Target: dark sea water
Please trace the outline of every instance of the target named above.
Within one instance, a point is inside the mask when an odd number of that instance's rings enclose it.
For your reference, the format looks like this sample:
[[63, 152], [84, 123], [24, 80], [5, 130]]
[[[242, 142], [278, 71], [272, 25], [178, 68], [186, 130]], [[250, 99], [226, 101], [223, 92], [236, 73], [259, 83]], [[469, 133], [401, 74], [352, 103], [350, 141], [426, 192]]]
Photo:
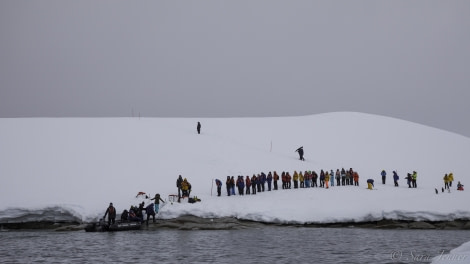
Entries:
[[470, 231], [454, 230], [384, 230], [353, 228], [323, 228], [266, 226], [259, 228], [250, 228], [238, 230], [182, 230], [168, 229], [128, 231], [109, 233], [87, 233], [83, 231], [66, 232], [48, 231], [12, 231], [0, 232], [0, 263], [232, 263], [403, 263], [429, 263], [431, 258], [451, 250], [470, 240]]

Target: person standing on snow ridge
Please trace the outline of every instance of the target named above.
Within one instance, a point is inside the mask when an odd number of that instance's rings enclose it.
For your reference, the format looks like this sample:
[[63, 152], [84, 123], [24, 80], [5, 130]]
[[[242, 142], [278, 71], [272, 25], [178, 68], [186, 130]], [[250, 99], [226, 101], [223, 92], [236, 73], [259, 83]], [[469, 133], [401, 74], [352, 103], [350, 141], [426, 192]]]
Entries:
[[260, 179], [261, 187], [261, 191], [264, 192], [265, 190], [265, 184], [267, 179], [266, 178], [266, 174], [263, 172], [261, 172]]
[[334, 182], [335, 178], [334, 175], [335, 175], [333, 170], [330, 170], [330, 186], [334, 186]]
[[298, 187], [298, 182], [299, 176], [296, 170], [295, 170], [293, 174], [294, 189], [297, 189]]
[[447, 174], [445, 174], [445, 176], [443, 178], [445, 185], [444, 189], [445, 187], [445, 189], [449, 189], [449, 178]]
[[354, 182], [354, 186], [359, 186], [359, 176], [357, 172], [358, 171], [354, 171], [353, 176]]
[[417, 172], [415, 171], [413, 171], [412, 178], [412, 182], [413, 188], [417, 188]]
[[200, 134], [201, 128], [201, 124], [199, 121], [197, 125], [197, 130], [198, 134]]
[[340, 186], [341, 180], [340, 181], [341, 177], [340, 175], [340, 171], [341, 170], [337, 169], [335, 176], [337, 182], [337, 186]]
[[305, 160], [303, 157], [304, 153], [303, 146], [299, 147], [295, 152], [298, 152], [299, 154], [299, 159], [303, 161]]
[[221, 196], [221, 191], [222, 183], [219, 179], [215, 179], [215, 181], [216, 183], [218, 196]]
[[407, 181], [407, 183], [409, 187], [407, 188], [412, 188], [411, 184], [412, 180], [412, 177], [410, 173], [408, 173], [406, 178], [405, 178]]
[[258, 180], [255, 174], [254, 173], [251, 179], [252, 190], [252, 194], [255, 195], [256, 193], [258, 182]]
[[267, 181], [268, 187], [268, 191], [271, 191], [271, 188], [273, 177], [271, 173], [272, 172], [268, 172]]
[[279, 176], [275, 170], [273, 173], [274, 174], [273, 179], [274, 186], [274, 190], [278, 190], [278, 184]]
[[393, 171], [393, 176], [395, 187], [396, 187], [400, 186], [398, 184], [399, 176], [398, 176], [396, 171]]
[[449, 187], [452, 187], [452, 183], [454, 180], [453, 173], [451, 173], [453, 172], [449, 173], [448, 177], [449, 183]]
[[382, 179], [382, 183], [385, 184], [386, 180], [386, 171], [384, 170], [383, 169], [381, 173]]
[[342, 168], [341, 172], [341, 176], [342, 186], [345, 186], [346, 182], [346, 172], [344, 168]]
[[230, 191], [231, 195], [235, 195], [235, 181], [234, 176], [231, 176], [230, 181]]
[[230, 196], [231, 194], [230, 180], [230, 176], [227, 176], [226, 183], [227, 196]]
[[246, 195], [250, 195], [251, 185], [251, 181], [249, 176], [246, 176], [245, 182], [246, 188]]
[[181, 175], [180, 174], [176, 182], [176, 185], [178, 189], [178, 203], [180, 203], [181, 195], [181, 185], [183, 181], [183, 179]]

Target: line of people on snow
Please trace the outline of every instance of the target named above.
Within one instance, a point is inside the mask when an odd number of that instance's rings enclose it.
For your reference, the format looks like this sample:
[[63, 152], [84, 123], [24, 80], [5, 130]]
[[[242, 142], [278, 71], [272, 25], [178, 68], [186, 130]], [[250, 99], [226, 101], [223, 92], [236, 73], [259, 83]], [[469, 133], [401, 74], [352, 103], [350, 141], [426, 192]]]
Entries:
[[[264, 192], [267, 184], [267, 191], [278, 190], [278, 182], [280, 179], [282, 184], [281, 189], [292, 189], [292, 181], [294, 185], [294, 189], [301, 188], [312, 188], [317, 187], [324, 188], [328, 188], [335, 185], [335, 180], [337, 186], [345, 186], [350, 185], [359, 186], [359, 174], [351, 168], [347, 171], [343, 167], [342, 170], [337, 169], [336, 173], [332, 170], [328, 171], [321, 170], [319, 175], [314, 171], [307, 171], [301, 172], [294, 171], [292, 177], [289, 172], [282, 172], [280, 177], [276, 171], [272, 173], [269, 171], [267, 175], [263, 172], [257, 175], [254, 173], [252, 177], [248, 176], [238, 176], [236, 180], [234, 176], [227, 176], [225, 183], [227, 194], [229, 196], [236, 195], [236, 187], [238, 190], [238, 195], [245, 195], [256, 194], [256, 192]], [[223, 183], [220, 179], [216, 179], [217, 193], [220, 197]]]

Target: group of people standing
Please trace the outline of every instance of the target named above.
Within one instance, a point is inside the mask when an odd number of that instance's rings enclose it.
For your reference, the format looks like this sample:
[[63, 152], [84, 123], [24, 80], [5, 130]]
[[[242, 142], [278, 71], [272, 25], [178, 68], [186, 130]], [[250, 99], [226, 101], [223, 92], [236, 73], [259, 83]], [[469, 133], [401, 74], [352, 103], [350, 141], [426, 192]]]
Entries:
[[[262, 172], [257, 175], [254, 173], [252, 177], [248, 176], [238, 176], [236, 180], [234, 176], [227, 176], [225, 183], [227, 194], [229, 196], [237, 194], [235, 190], [236, 186], [238, 190], [238, 195], [253, 195], [259, 192], [264, 192], [267, 188], [267, 191], [278, 190], [278, 181], [281, 180], [281, 189], [291, 189], [293, 181], [294, 189], [301, 188], [319, 187], [328, 189], [330, 186], [334, 186], [336, 181], [337, 186], [342, 186], [350, 185], [359, 186], [359, 174], [351, 168], [347, 171], [343, 167], [342, 170], [337, 169], [335, 173], [333, 170], [328, 171], [321, 170], [319, 175], [314, 171], [309, 171], [299, 172], [295, 171], [292, 175], [288, 172], [282, 172], [280, 177], [276, 171], [266, 174]], [[221, 196], [223, 182], [219, 179], [215, 179], [218, 196]]]
[[[155, 202], [146, 206], [143, 201], [137, 206], [132, 205], [129, 210], [125, 209], [121, 214], [120, 218], [121, 222], [125, 222], [129, 221], [134, 222], [139, 222], [144, 223], [144, 215], [143, 213], [144, 211], [147, 217], [146, 223], [148, 224], [150, 217], [152, 217], [155, 223], [155, 217], [159, 210], [160, 201], [164, 203], [164, 199], [161, 199], [160, 194], [157, 193], [151, 200]], [[107, 209], [103, 218], [104, 220], [108, 215], [108, 225], [114, 225], [116, 217], [116, 209], [113, 205], [113, 203], [110, 203]]]

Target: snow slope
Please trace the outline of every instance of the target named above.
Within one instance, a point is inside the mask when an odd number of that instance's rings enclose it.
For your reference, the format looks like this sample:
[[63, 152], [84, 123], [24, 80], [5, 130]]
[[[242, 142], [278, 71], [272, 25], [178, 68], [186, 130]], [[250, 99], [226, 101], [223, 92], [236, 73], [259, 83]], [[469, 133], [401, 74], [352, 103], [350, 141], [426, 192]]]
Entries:
[[[456, 192], [456, 183], [470, 184], [470, 139], [456, 134], [393, 118], [359, 113], [341, 112], [297, 117], [263, 118], [68, 118], [0, 119], [0, 222], [18, 221], [30, 211], [39, 219], [53, 215], [59, 219], [62, 213], [50, 208], [60, 208], [85, 221], [101, 216], [111, 201], [119, 211], [143, 201], [134, 197], [140, 190], [153, 195], [158, 191], [164, 198], [176, 193], [175, 182], [179, 174], [188, 179], [193, 189], [192, 195], [197, 195], [203, 202], [194, 204], [168, 204], [162, 209], [159, 217], [170, 219], [187, 213], [202, 217], [234, 217], [259, 221], [283, 223], [317, 223], [378, 220], [383, 219], [436, 220], [452, 220], [458, 218], [470, 218], [469, 191]], [[284, 172], [342, 168], [358, 170], [360, 177], [360, 187], [345, 186], [322, 189], [317, 188], [282, 190], [260, 193], [256, 195], [227, 197], [224, 185], [222, 197], [216, 197], [215, 177], [225, 182], [226, 176], [251, 175], [275, 170], [279, 173]], [[452, 192], [435, 194], [434, 188], [443, 187], [443, 174], [453, 171], [455, 180]], [[418, 189], [408, 189], [406, 185], [406, 172], [418, 171]], [[367, 191], [365, 181], [369, 178], [375, 178], [377, 190]], [[392, 170], [397, 170], [400, 176], [400, 188], [393, 187]], [[306, 161], [301, 162], [294, 150], [304, 145]], [[383, 168], [388, 172], [387, 185], [380, 184], [380, 172]], [[202, 135], [196, 133], [197, 121], [202, 122]]]

